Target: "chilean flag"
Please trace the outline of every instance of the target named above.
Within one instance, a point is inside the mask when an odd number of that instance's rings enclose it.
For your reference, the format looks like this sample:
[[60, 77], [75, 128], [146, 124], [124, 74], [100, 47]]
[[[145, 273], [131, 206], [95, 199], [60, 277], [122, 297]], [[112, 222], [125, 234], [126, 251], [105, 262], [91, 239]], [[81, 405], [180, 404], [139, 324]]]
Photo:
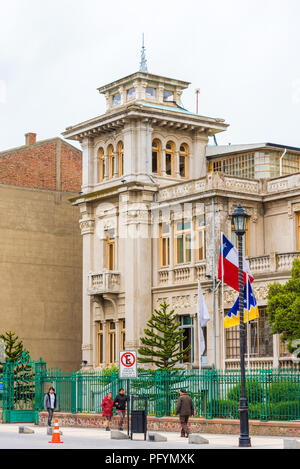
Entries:
[[[218, 278], [231, 287], [237, 291], [239, 291], [238, 266], [238, 251], [230, 241], [222, 233], [222, 240], [220, 250], [218, 272]], [[247, 275], [251, 283], [253, 282], [254, 278], [245, 259], [243, 257], [243, 285], [245, 285], [247, 280]]]

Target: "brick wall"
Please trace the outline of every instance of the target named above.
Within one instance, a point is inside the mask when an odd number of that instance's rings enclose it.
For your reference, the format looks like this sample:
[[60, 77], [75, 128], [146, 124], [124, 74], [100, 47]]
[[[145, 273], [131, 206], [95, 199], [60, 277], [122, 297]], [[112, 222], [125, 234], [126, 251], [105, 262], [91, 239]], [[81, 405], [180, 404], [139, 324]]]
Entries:
[[29, 145], [0, 153], [0, 184], [38, 189], [51, 190], [55, 190], [67, 192], [79, 192], [81, 188], [81, 151], [64, 142], [61, 139], [58, 138], [47, 141], [42, 141]]
[[[296, 437], [300, 437], [300, 422], [278, 421], [261, 422], [251, 420], [249, 423], [249, 431], [251, 436], [273, 436]], [[239, 435], [240, 429], [240, 424], [239, 420], [229, 419], [211, 419], [207, 420], [203, 418], [190, 418], [189, 425], [191, 433], [218, 434], [226, 434]], [[105, 428], [105, 418], [100, 414], [90, 414], [86, 413], [76, 414], [55, 412], [54, 417], [58, 419], [60, 427]], [[176, 432], [180, 433], [180, 425], [178, 417], [159, 417], [147, 416], [147, 431]], [[43, 426], [47, 424], [48, 412], [41, 412], [39, 415], [39, 425]], [[116, 415], [112, 420], [110, 426], [111, 429], [118, 429], [118, 423]], [[125, 417], [123, 428], [127, 430], [127, 420]]]
[[82, 163], [81, 152], [77, 152], [69, 146], [63, 143], [61, 147], [61, 190], [69, 192], [80, 192], [81, 188], [82, 170]]

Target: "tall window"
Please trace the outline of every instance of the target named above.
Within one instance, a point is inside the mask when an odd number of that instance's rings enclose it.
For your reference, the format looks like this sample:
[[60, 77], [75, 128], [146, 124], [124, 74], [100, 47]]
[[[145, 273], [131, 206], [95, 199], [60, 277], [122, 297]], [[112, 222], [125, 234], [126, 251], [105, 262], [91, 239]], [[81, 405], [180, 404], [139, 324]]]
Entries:
[[125, 319], [121, 319], [120, 322], [120, 350], [124, 351], [125, 349]]
[[106, 240], [106, 251], [107, 269], [110, 270], [115, 270], [115, 233], [113, 229], [107, 231]]
[[97, 363], [99, 366], [102, 362], [103, 364], [103, 323], [99, 322], [97, 324]]
[[105, 159], [104, 150], [105, 149], [101, 148], [99, 150], [99, 182], [102, 182], [104, 178], [105, 174]]
[[[249, 218], [247, 218], [246, 222], [245, 233], [242, 238], [242, 243], [243, 243], [242, 247], [243, 255], [244, 257], [249, 256]], [[231, 240], [235, 247], [238, 249], [238, 240], [234, 230], [234, 226], [232, 223], [231, 230]]]
[[205, 248], [205, 235], [206, 231], [205, 220], [205, 215], [202, 215], [197, 217], [195, 221], [195, 261], [197, 262], [205, 259], [206, 255]]
[[180, 176], [186, 178], [188, 177], [188, 148], [187, 144], [183, 144], [180, 146], [179, 157], [179, 168]]
[[115, 363], [116, 359], [116, 331], [115, 322], [111, 321], [108, 321], [107, 325], [108, 339], [108, 347], [107, 351], [108, 361], [109, 364]]
[[160, 266], [168, 266], [170, 262], [170, 225], [166, 223], [161, 223], [160, 226]]
[[169, 141], [166, 145], [165, 156], [165, 162], [166, 174], [170, 176], [175, 176], [175, 146], [173, 142]]
[[191, 222], [182, 221], [180, 222], [176, 222], [175, 227], [175, 258], [177, 264], [183, 263], [187, 263], [191, 261]]
[[152, 143], [152, 172], [154, 173], [161, 174], [161, 143], [158, 139], [154, 139]]
[[123, 143], [121, 140], [118, 144], [118, 175], [119, 177], [123, 175], [124, 171], [124, 154]]
[[297, 214], [297, 250], [300, 251], [300, 212], [298, 213]]
[[110, 179], [113, 178], [115, 169], [115, 157], [112, 144], [111, 146], [110, 144], [108, 147], [108, 151], [109, 169], [109, 177]]
[[[256, 319], [249, 322], [248, 328], [249, 332], [249, 353], [251, 358], [260, 357], [273, 357], [273, 339], [267, 317], [266, 307], [259, 307], [259, 318]], [[226, 358], [240, 358], [240, 344], [239, 325], [225, 330], [226, 334], [225, 338], [226, 342]], [[247, 355], [248, 349], [248, 344], [245, 340], [245, 352]], [[228, 310], [224, 313], [227, 314]]]
[[191, 349], [188, 353], [186, 357], [183, 361], [185, 363], [192, 363], [194, 360], [194, 339], [193, 320], [190, 316], [184, 315], [180, 316], [179, 317], [180, 324], [179, 329], [183, 329], [184, 333], [184, 340], [182, 344], [182, 350], [183, 350], [190, 345]]

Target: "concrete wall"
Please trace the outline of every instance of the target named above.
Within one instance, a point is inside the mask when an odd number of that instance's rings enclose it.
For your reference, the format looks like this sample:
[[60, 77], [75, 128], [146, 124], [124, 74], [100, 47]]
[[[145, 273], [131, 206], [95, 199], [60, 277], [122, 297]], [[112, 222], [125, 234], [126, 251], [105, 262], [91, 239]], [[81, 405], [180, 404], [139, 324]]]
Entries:
[[41, 356], [48, 366], [57, 366], [66, 371], [80, 368], [81, 360], [81, 336], [82, 310], [81, 301], [82, 270], [81, 249], [82, 241], [79, 226], [79, 209], [71, 205], [69, 198], [75, 194], [9, 186], [0, 184], [0, 274], [1, 282], [0, 305], [0, 332], [13, 331], [23, 340], [24, 345], [29, 351], [33, 359], [38, 360]]

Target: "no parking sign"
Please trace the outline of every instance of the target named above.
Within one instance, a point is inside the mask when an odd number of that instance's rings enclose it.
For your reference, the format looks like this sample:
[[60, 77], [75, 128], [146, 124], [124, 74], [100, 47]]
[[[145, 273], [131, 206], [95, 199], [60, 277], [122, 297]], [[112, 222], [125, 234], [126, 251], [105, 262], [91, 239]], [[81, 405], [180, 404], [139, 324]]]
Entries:
[[136, 351], [121, 351], [120, 353], [119, 368], [119, 378], [126, 379], [137, 378], [137, 355]]

